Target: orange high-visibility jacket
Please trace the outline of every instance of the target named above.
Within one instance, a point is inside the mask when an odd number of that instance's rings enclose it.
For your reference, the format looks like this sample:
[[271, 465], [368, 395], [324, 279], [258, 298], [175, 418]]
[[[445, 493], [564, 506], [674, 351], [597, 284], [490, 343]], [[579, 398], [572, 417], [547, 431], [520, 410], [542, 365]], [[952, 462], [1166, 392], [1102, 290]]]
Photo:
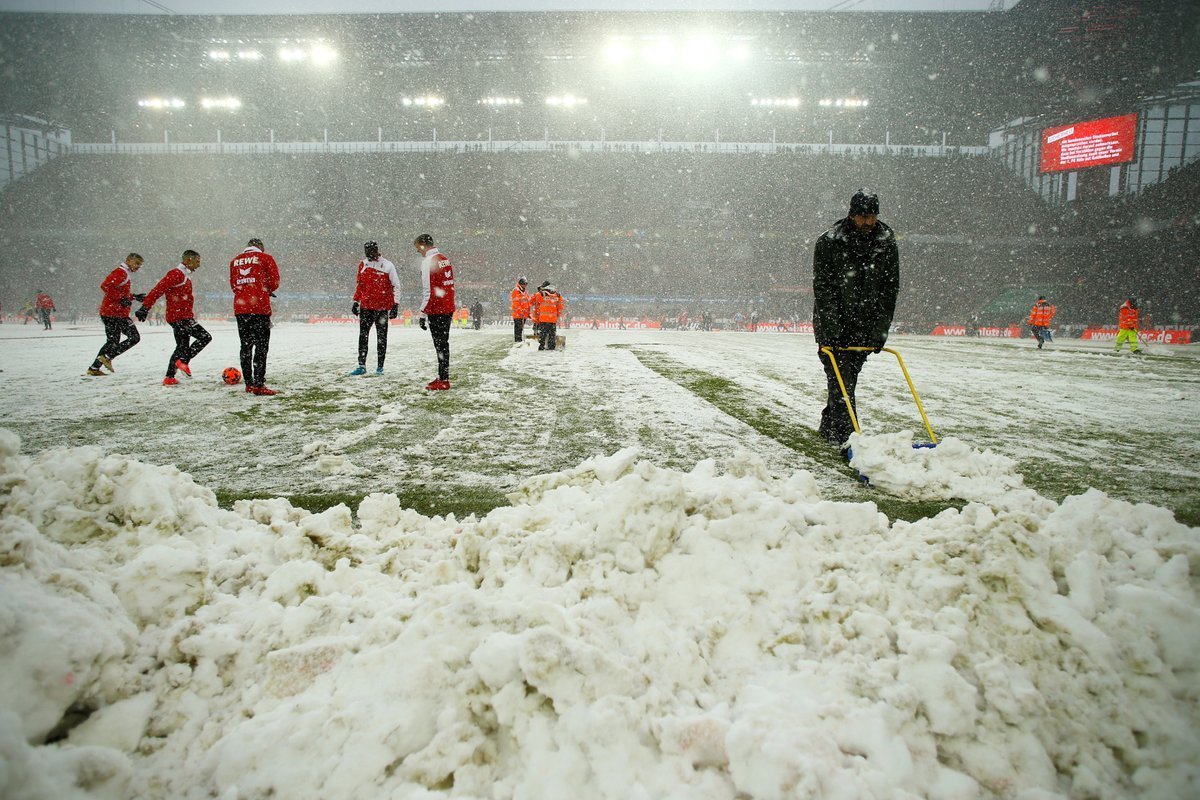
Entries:
[[559, 294], [543, 289], [534, 295], [531, 300], [532, 310], [532, 318], [535, 322], [556, 324], [565, 306], [564, 298]]
[[1032, 308], [1028, 318], [1028, 324], [1035, 327], [1048, 327], [1052, 319], [1056, 313], [1056, 307], [1047, 301], [1038, 301]]
[[529, 317], [530, 311], [531, 298], [527, 291], [518, 284], [515, 286], [510, 295], [511, 303], [511, 317], [514, 319], [524, 319]]
[[1120, 308], [1118, 321], [1120, 330], [1138, 330], [1138, 309], [1130, 305], [1127, 300]]

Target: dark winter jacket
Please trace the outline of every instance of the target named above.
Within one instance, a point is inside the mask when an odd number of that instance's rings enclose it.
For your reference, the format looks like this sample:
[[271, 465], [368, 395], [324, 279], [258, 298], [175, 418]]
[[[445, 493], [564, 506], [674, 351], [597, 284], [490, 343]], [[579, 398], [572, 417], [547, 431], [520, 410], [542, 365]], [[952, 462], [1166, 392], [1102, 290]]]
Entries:
[[899, 287], [899, 258], [895, 235], [891, 228], [879, 221], [873, 230], [864, 234], [858, 234], [851, 219], [845, 218], [836, 223], [819, 238], [815, 247], [813, 265], [814, 306], [813, 321], [816, 343], [825, 346], [860, 346], [881, 347], [885, 344], [894, 313]]

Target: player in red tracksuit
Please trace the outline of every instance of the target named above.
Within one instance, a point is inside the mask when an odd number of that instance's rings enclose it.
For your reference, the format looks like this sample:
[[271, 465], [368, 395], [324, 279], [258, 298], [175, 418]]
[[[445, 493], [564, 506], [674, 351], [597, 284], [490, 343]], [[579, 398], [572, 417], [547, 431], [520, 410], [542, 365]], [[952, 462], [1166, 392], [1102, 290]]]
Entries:
[[50, 314], [57, 309], [50, 295], [43, 290], [39, 290], [35, 298], [35, 305], [38, 314], [44, 326], [44, 330], [48, 330], [52, 329], [51, 319]]
[[277, 393], [265, 385], [266, 364], [269, 347], [271, 327], [271, 298], [280, 285], [279, 270], [274, 259], [266, 253], [261, 238], [252, 238], [245, 249], [230, 262], [230, 285], [234, 295], [234, 312], [240, 339], [240, 361], [247, 393], [266, 396]]
[[163, 382], [165, 386], [177, 385], [176, 370], [191, 378], [190, 361], [211, 342], [212, 336], [194, 320], [194, 297], [192, 287], [191, 274], [200, 266], [200, 255], [194, 250], [183, 251], [180, 264], [169, 271], [142, 300], [142, 305], [135, 314], [139, 321], [145, 321], [151, 309], [159, 298], [166, 295], [166, 322], [173, 328], [176, 346], [171, 356]]
[[129, 310], [134, 300], [142, 300], [145, 296], [131, 294], [131, 275], [140, 269], [144, 260], [138, 253], [130, 253], [123, 262], [114, 269], [100, 285], [103, 295], [99, 310], [106, 336], [106, 343], [102, 346], [87, 373], [92, 376], [104, 375], [100, 368], [102, 364], [110, 373], [115, 371], [111, 360], [140, 343], [140, 335], [136, 327], [129, 318]]
[[450, 389], [449, 374], [450, 351], [449, 346], [449, 333], [455, 308], [455, 283], [452, 265], [448, 258], [435, 247], [432, 237], [428, 234], [421, 234], [413, 241], [417, 251], [422, 255], [421, 274], [423, 292], [419, 324], [422, 329], [428, 328], [431, 332], [438, 364], [438, 377], [424, 388], [428, 390], [446, 390]]
[[364, 243], [364, 259], [358, 264], [356, 288], [351, 309], [353, 314], [359, 317], [358, 366], [348, 374], [353, 375], [364, 375], [371, 327], [376, 329], [377, 349], [377, 375], [383, 375], [387, 344], [389, 319], [395, 319], [398, 314], [397, 296], [400, 290], [399, 278], [393, 263], [381, 257], [378, 244], [374, 241]]

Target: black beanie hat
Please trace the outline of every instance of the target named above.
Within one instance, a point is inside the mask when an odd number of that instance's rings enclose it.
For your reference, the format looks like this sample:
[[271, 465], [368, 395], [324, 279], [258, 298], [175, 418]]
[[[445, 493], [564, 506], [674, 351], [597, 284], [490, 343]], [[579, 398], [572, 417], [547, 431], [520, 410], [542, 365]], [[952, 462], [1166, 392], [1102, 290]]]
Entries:
[[879, 200], [877, 195], [873, 193], [868, 193], [864, 190], [860, 189], [851, 197], [849, 212], [849, 216], [879, 214]]

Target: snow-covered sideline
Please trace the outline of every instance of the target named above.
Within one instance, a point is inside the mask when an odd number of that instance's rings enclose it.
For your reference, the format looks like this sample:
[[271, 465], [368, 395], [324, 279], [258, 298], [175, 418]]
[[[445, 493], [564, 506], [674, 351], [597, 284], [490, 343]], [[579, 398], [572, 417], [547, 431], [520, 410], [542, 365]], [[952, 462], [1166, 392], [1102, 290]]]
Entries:
[[186, 474], [88, 447], [23, 454], [17, 435], [0, 430], [0, 796], [7, 798], [549, 798], [1003, 798], [1200, 796], [1200, 605], [1197, 600], [1200, 538], [1164, 509], [1118, 501], [1094, 490], [1056, 504], [1023, 487], [1009, 464], [948, 442], [935, 461], [900, 470], [907, 442], [856, 442], [875, 482], [891, 471], [915, 494], [941, 491], [958, 458], [975, 466], [950, 490], [987, 500], [913, 523], [890, 523], [872, 504], [827, 501], [807, 471], [780, 477], [746, 454], [684, 472], [656, 467], [630, 449], [530, 480], [484, 519], [424, 518], [385, 493], [314, 515], [279, 500], [239, 501], [231, 512]]

